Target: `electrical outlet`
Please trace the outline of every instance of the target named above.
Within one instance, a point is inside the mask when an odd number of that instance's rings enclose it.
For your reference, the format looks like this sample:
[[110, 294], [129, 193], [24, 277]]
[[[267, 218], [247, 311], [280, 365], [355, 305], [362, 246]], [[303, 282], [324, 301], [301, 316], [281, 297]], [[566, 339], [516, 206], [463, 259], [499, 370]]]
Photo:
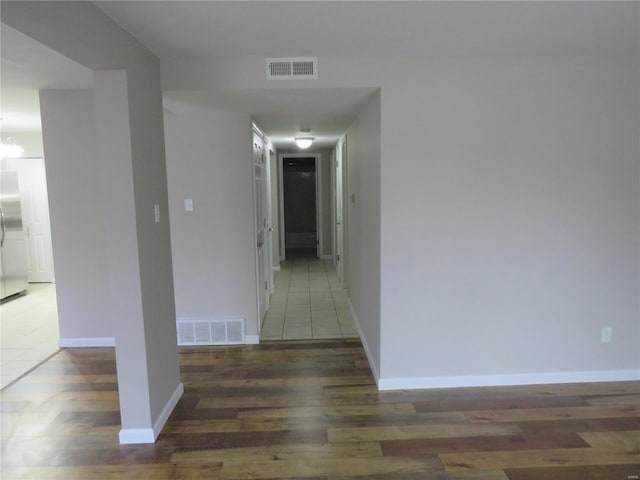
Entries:
[[184, 201], [184, 207], [186, 212], [192, 212], [194, 208], [193, 203], [193, 199], [189, 198], [185, 198]]
[[612, 339], [612, 328], [610, 327], [604, 327], [602, 328], [601, 337], [601, 342], [604, 343], [610, 343]]

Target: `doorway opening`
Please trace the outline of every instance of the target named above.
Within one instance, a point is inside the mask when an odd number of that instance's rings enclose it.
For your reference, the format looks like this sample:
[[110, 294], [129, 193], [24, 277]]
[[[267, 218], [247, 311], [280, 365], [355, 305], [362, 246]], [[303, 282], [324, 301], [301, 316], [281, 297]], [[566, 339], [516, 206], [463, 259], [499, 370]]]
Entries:
[[321, 204], [320, 191], [318, 187], [320, 172], [318, 166], [319, 156], [315, 154], [282, 154], [281, 159], [281, 215], [282, 221], [281, 230], [281, 252], [284, 260], [288, 255], [311, 254], [319, 258], [321, 250], [321, 225], [319, 221]]
[[58, 351], [59, 328], [55, 286], [48, 199], [44, 158], [39, 157], [2, 158], [1, 171], [6, 174], [13, 173], [17, 181], [16, 188], [19, 214], [17, 227], [20, 243], [24, 253], [24, 264], [19, 266], [24, 275], [23, 294], [8, 296], [2, 299], [0, 321], [1, 337], [0, 348], [1, 358], [0, 367], [2, 371], [0, 388], [5, 388]]

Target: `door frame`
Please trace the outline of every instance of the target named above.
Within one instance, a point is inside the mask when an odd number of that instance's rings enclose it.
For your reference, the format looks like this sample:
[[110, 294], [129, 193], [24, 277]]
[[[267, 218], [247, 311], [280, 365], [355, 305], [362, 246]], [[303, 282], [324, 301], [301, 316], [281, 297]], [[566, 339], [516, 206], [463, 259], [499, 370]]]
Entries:
[[348, 204], [347, 197], [347, 169], [347, 137], [345, 133], [339, 140], [334, 149], [334, 155], [332, 167], [333, 185], [333, 233], [334, 245], [333, 260], [336, 272], [343, 288], [347, 289], [347, 272], [346, 265], [348, 253], [347, 250]]
[[342, 187], [342, 250], [343, 256], [341, 264], [342, 276], [341, 278], [342, 286], [346, 291], [349, 287], [349, 270], [347, 267], [350, 255], [349, 242], [349, 204], [349, 172], [348, 149], [348, 136], [346, 133], [341, 139], [341, 153]]
[[279, 214], [280, 260], [283, 262], [286, 258], [285, 227], [284, 207], [283, 162], [285, 158], [314, 158], [314, 164], [316, 180], [316, 232], [317, 236], [316, 253], [318, 258], [321, 258], [324, 250], [323, 240], [322, 217], [322, 190], [321, 153], [307, 152], [303, 153], [297, 152], [295, 153], [278, 153], [278, 177], [279, 199]]
[[[271, 217], [270, 212], [270, 190], [268, 154], [264, 153], [269, 149], [269, 140], [258, 126], [252, 121], [252, 137], [251, 163], [253, 183], [254, 239], [256, 243], [255, 253], [256, 277], [256, 284], [258, 328], [259, 335], [265, 315], [270, 306], [270, 298], [273, 288], [273, 266], [270, 256], [272, 236], [270, 230]], [[256, 164], [254, 158], [256, 143], [256, 136], [259, 140], [261, 155], [261, 179], [262, 185], [261, 192], [256, 188]], [[262, 197], [260, 203], [263, 212], [257, 212], [257, 197], [260, 192]], [[260, 228], [258, 225], [258, 215], [263, 215], [264, 222]], [[260, 234], [262, 234], [262, 245], [257, 243]], [[262, 284], [266, 280], [266, 287]]]

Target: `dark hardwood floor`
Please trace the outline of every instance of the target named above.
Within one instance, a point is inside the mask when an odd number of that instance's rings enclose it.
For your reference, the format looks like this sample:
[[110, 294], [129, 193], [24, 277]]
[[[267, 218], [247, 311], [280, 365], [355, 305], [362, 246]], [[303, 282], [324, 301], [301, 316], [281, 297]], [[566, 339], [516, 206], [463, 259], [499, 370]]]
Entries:
[[640, 382], [631, 382], [378, 392], [359, 340], [274, 342], [251, 346], [182, 349], [181, 364], [185, 393], [155, 444], [119, 446], [118, 398], [113, 349], [66, 349], [2, 392], [2, 479], [210, 479], [432, 479], [533, 480], [636, 479], [640, 474]]

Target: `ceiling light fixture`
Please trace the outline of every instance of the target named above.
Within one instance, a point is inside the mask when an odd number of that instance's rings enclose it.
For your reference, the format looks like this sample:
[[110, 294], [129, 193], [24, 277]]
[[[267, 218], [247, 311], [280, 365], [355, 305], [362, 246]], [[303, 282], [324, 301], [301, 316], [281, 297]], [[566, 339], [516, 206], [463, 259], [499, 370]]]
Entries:
[[21, 146], [17, 144], [15, 138], [9, 137], [5, 140], [0, 142], [0, 158], [16, 158], [22, 156], [24, 150]]
[[313, 142], [314, 138], [312, 137], [298, 137], [294, 139], [296, 143], [299, 148], [304, 149], [310, 147]]

